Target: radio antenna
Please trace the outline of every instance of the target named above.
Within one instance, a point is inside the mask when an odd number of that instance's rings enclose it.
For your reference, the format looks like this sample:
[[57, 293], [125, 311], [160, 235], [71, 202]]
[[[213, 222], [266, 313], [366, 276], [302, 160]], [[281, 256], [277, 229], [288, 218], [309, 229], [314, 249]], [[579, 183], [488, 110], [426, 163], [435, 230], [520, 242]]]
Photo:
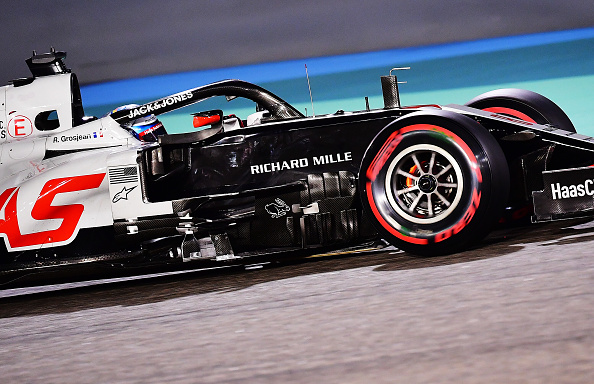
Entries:
[[308, 85], [310, 97], [311, 104], [312, 110], [312, 117], [315, 117], [315, 112], [313, 104], [313, 100], [311, 88], [308, 72], [307, 66], [305, 63], [305, 68]]

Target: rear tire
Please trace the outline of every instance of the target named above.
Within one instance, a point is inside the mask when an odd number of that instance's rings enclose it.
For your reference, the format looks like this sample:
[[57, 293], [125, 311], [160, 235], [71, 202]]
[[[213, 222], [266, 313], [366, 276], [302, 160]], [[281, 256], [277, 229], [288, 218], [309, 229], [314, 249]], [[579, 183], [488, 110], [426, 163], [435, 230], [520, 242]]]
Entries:
[[509, 174], [505, 157], [495, 138], [477, 122], [465, 116], [445, 111], [424, 111], [410, 114], [391, 123], [376, 136], [366, 151], [360, 171], [359, 180], [363, 207], [382, 237], [399, 248], [419, 255], [437, 255], [455, 252], [484, 237], [501, 214], [507, 200], [509, 189]]
[[481, 94], [469, 101], [466, 105], [475, 108], [495, 113], [511, 116], [522, 120], [540, 124], [546, 124], [554, 126], [559, 129], [571, 132], [576, 132], [575, 128], [568, 117], [560, 107], [547, 98], [537, 93], [531, 91], [520, 89], [500, 89]]
[[[466, 105], [475, 108], [512, 117], [534, 123], [550, 125], [562, 130], [575, 133], [576, 129], [562, 109], [549, 99], [535, 92], [521, 89], [499, 89], [482, 94], [469, 101]], [[530, 214], [533, 210], [531, 204], [531, 199], [512, 202], [512, 206], [507, 208], [501, 222], [524, 225], [530, 222]], [[536, 150], [530, 143], [521, 146], [526, 150], [522, 154]], [[513, 151], [507, 153], [517, 153], [520, 148], [516, 144]], [[510, 164], [515, 164], [516, 160], [512, 159]]]

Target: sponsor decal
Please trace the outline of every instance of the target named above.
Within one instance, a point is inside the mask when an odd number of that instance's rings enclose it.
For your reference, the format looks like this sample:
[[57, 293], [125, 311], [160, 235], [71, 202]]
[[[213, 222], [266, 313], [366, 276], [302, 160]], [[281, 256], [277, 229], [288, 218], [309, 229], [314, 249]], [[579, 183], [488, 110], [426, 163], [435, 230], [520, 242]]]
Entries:
[[6, 137], [6, 132], [4, 128], [4, 121], [1, 121], [0, 119], [0, 139], [5, 139]]
[[30, 119], [25, 116], [21, 115], [17, 115], [10, 120], [8, 126], [8, 132], [11, 137], [16, 138], [23, 138], [28, 136], [33, 133], [33, 127]]
[[43, 231], [26, 234], [22, 234], [18, 220], [17, 198], [19, 191], [19, 187], [8, 188], [0, 196], [0, 211], [4, 210], [4, 217], [0, 219], [0, 233], [7, 241], [7, 249], [12, 250], [25, 249], [49, 244], [63, 242], [72, 239], [78, 228], [78, 224], [85, 208], [84, 204], [75, 204], [60, 206], [51, 205], [55, 196], [61, 193], [73, 192], [98, 188], [105, 177], [105, 173], [54, 179], [46, 182], [34, 204], [30, 214], [33, 219], [43, 221], [43, 220], [58, 219], [62, 220], [60, 227], [54, 230]]
[[112, 200], [113, 203], [116, 203], [121, 200], [128, 200], [128, 194], [137, 187], [135, 186], [134, 186], [130, 188], [126, 188], [126, 186], [124, 186], [123, 189], [115, 194]]
[[187, 92], [176, 95], [171, 96], [161, 100], [135, 108], [130, 110], [127, 116], [131, 119], [151, 113], [155, 112], [161, 109], [178, 103], [192, 98], [193, 96], [192, 92]]
[[350, 161], [352, 160], [352, 152], [344, 152], [346, 153], [341, 153], [325, 155], [320, 156], [316, 157], [313, 157], [313, 165], [321, 165], [335, 163]]
[[571, 216], [581, 216], [590, 212], [594, 209], [594, 167], [590, 166], [563, 170], [549, 171], [542, 172], [544, 187], [542, 191], [532, 191], [534, 210], [537, 221], [550, 221], [556, 217]]
[[303, 168], [309, 166], [309, 160], [306, 158], [302, 158], [300, 159], [295, 159], [287, 161], [254, 165], [250, 166], [251, 174], [258, 174], [274, 172], [298, 168]]
[[162, 127], [163, 127], [162, 123], [158, 122], [160, 123], [157, 123], [151, 127], [139, 133], [139, 138], [143, 138], [144, 136], [153, 132], [157, 130]]
[[266, 211], [270, 214], [273, 219], [279, 218], [284, 216], [290, 211], [290, 207], [281, 199], [276, 197], [275, 202], [267, 204], [265, 207]]
[[558, 183], [551, 184], [551, 196], [553, 200], [565, 199], [577, 197], [592, 196], [594, 195], [594, 182], [592, 179], [588, 179], [583, 182], [584, 183], [572, 185], [562, 185]]
[[329, 154], [307, 158], [293, 159], [285, 161], [281, 161], [270, 163], [260, 164], [251, 166], [250, 169], [252, 175], [282, 171], [292, 169], [308, 167], [311, 164], [315, 166], [352, 161], [352, 152], [345, 152], [343, 153]]

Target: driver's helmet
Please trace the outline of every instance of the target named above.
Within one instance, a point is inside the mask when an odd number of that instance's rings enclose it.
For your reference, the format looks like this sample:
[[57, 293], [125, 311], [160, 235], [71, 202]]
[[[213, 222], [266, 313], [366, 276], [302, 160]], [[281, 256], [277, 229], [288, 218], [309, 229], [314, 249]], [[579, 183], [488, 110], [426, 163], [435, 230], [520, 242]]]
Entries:
[[[147, 116], [136, 119], [128, 123], [121, 125], [126, 129], [136, 138], [141, 141], [148, 142], [156, 142], [158, 137], [167, 133], [162, 123], [158, 120], [156, 116], [151, 114]], [[114, 109], [111, 113], [123, 110], [127, 110], [139, 107], [137, 104], [128, 104]]]

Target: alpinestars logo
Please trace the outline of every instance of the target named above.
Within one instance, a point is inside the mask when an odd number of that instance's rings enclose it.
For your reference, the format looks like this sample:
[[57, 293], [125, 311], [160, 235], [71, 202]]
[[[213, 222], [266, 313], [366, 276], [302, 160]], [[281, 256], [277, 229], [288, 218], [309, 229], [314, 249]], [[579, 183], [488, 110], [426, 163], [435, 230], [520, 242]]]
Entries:
[[592, 196], [594, 195], [594, 181], [590, 179], [586, 179], [582, 184], [571, 185], [567, 186], [559, 183], [551, 184], [551, 192], [553, 200], [564, 199], [577, 197]]
[[113, 203], [116, 203], [121, 200], [128, 200], [128, 194], [133, 190], [137, 187], [136, 186], [130, 187], [132, 188], [126, 188], [124, 185], [123, 189], [115, 194], [112, 200]]

